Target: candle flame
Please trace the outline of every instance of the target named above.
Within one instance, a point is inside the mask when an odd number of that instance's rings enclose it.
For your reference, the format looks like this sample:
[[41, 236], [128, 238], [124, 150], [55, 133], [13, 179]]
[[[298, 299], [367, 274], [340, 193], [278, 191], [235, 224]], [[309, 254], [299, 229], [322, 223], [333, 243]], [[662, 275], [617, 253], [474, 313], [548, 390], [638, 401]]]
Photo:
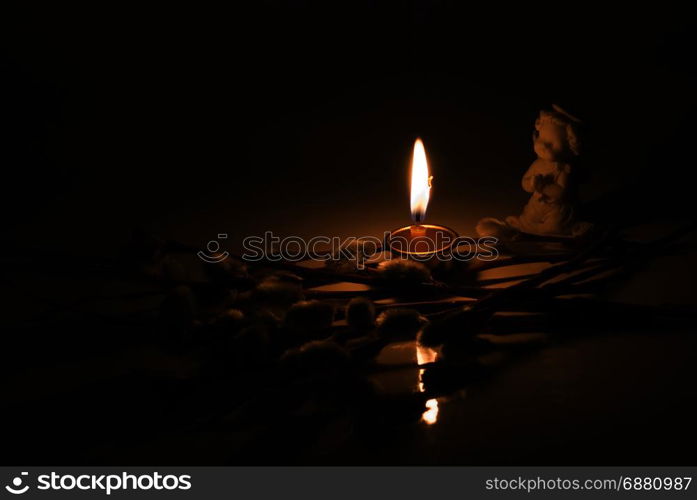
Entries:
[[432, 177], [429, 174], [429, 169], [424, 145], [421, 139], [417, 138], [414, 145], [413, 155], [411, 167], [411, 210], [412, 218], [416, 224], [420, 224], [424, 220], [430, 196], [431, 181]]

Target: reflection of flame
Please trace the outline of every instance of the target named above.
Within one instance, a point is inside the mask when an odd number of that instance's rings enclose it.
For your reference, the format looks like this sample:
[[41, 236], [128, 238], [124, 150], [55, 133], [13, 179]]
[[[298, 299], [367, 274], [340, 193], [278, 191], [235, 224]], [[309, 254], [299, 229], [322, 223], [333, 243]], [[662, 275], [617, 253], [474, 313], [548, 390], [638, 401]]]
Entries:
[[[427, 410], [422, 414], [422, 421], [429, 425], [433, 424], [437, 421], [439, 409], [437, 399], [429, 399], [426, 403]], [[426, 363], [430, 363], [436, 360], [437, 356], [437, 352], [432, 349], [423, 346], [417, 343], [416, 348], [417, 363], [421, 365]], [[425, 389], [421, 380], [421, 376], [423, 375], [424, 369], [419, 369], [419, 375], [418, 390], [423, 393]]]
[[424, 220], [430, 196], [431, 178], [429, 175], [429, 170], [424, 145], [420, 138], [417, 139], [414, 145], [411, 173], [411, 212], [414, 222], [420, 223]]
[[426, 424], [430, 425], [436, 423], [438, 416], [439, 409], [438, 407], [438, 403], [437, 399], [429, 399], [426, 403], [427, 410], [422, 414], [422, 419]]

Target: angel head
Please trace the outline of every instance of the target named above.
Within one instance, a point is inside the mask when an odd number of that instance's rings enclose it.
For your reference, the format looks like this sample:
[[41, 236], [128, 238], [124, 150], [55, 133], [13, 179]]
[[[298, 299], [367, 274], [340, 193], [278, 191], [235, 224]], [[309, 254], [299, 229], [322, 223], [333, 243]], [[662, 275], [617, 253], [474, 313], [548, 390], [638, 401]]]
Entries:
[[541, 111], [539, 116], [535, 123], [535, 131], [533, 135], [534, 150], [540, 159], [555, 161], [563, 161], [580, 154], [580, 143], [578, 131], [581, 122], [558, 106], [553, 105], [553, 111]]

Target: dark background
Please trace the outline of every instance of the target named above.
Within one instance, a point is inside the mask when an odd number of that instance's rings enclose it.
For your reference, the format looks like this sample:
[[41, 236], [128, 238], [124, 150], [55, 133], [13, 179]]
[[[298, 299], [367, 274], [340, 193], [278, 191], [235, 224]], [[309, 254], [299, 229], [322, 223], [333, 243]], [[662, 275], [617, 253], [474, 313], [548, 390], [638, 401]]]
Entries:
[[6, 235], [41, 245], [112, 245], [136, 225], [198, 244], [225, 230], [233, 240], [269, 229], [282, 233], [321, 234], [375, 233], [408, 222], [407, 165], [414, 137], [423, 136], [431, 160], [435, 184], [429, 219], [470, 234], [477, 217], [514, 212], [526, 198], [517, 181], [533, 159], [529, 137], [537, 110], [557, 102], [588, 123], [587, 158], [594, 159], [589, 198], [642, 178], [647, 180], [641, 204], [675, 214], [690, 183], [694, 101], [693, 27], [683, 12], [659, 9], [611, 11], [580, 7], [565, 12], [535, 4], [517, 11], [440, 1], [355, 2], [339, 5], [303, 2], [259, 2], [254, 10], [238, 7], [225, 12], [190, 9], [59, 10], [28, 16], [4, 16], [0, 54], [2, 109], [0, 114]]
[[[427, 220], [471, 235], [479, 217], [516, 214], [528, 196], [520, 188], [520, 178], [533, 159], [530, 137], [537, 111], [558, 102], [587, 124], [586, 158], [591, 176], [583, 192], [595, 220], [669, 223], [694, 215], [695, 27], [687, 13], [665, 7], [611, 11], [577, 3], [567, 10], [530, 3], [521, 8], [426, 0], [394, 2], [255, 2], [256, 8], [233, 6], [222, 12], [200, 7], [95, 7], [3, 15], [0, 33], [0, 151], [4, 260], [13, 282], [36, 283], [34, 293], [61, 296], [62, 289], [40, 284], [44, 276], [35, 263], [15, 262], [24, 255], [117, 256], [134, 227], [199, 246], [224, 231], [232, 248], [246, 235], [264, 233], [338, 236], [373, 234], [409, 223], [407, 170], [414, 137], [423, 137], [435, 179]], [[468, 463], [550, 463], [557, 452], [563, 463], [593, 462], [598, 448], [583, 448], [589, 434], [612, 435], [616, 427], [603, 427], [602, 398], [575, 414], [595, 422], [585, 434], [570, 436], [565, 427], [548, 439], [556, 444], [528, 455], [478, 442], [487, 453], [462, 459]], [[687, 375], [682, 372], [670, 398], [659, 385], [652, 393], [660, 414], [654, 429], [669, 428], [675, 408], [684, 412], [671, 439], [679, 439], [690, 414], [683, 399]], [[641, 420], [630, 425], [623, 439], [634, 447], [604, 455], [621, 464], [671, 446], [655, 432], [644, 449], [631, 437], [646, 431]], [[8, 322], [30, 320], [36, 304], [9, 287], [3, 294]], [[554, 378], [563, 358], [554, 358], [556, 368], [539, 368], [514, 379], [536, 384]], [[30, 459], [73, 457], [54, 433], [61, 448], [11, 448], [38, 450]], [[613, 390], [644, 394], [628, 371]], [[614, 361], [607, 358], [591, 384], [603, 386], [602, 375], [614, 373]], [[679, 341], [664, 344], [666, 365], [677, 350], [692, 359]], [[457, 455], [448, 445], [429, 463], [452, 463]], [[491, 399], [497, 415], [510, 411], [508, 400]], [[45, 426], [41, 416], [33, 415], [27, 422], [25, 431]], [[21, 365], [24, 354], [6, 350], [3, 358]], [[57, 330], [54, 343], [70, 342], [71, 331]], [[584, 449], [581, 455], [564, 454], [569, 441]], [[639, 351], [649, 357], [657, 345], [646, 341]], [[661, 288], [640, 285], [650, 296], [662, 296]], [[630, 411], [644, 412], [641, 401], [634, 399]], [[392, 463], [396, 457], [386, 452], [377, 462]], [[692, 264], [679, 270], [683, 277], [694, 274]], [[665, 372], [666, 366], [648, 361], [656, 373]], [[486, 408], [480, 410], [482, 423], [492, 419]], [[191, 461], [216, 461], [204, 453]], [[650, 463], [668, 463], [672, 459], [662, 455]], [[73, 376], [81, 381], [91, 376], [82, 370]], [[621, 405], [615, 422], [626, 421]], [[510, 427], [510, 440], [522, 434]], [[59, 265], [47, 257], [43, 266]], [[622, 342], [612, 348], [626, 353]], [[538, 420], [535, 406], [528, 417]], [[689, 457], [684, 449], [675, 460]]]

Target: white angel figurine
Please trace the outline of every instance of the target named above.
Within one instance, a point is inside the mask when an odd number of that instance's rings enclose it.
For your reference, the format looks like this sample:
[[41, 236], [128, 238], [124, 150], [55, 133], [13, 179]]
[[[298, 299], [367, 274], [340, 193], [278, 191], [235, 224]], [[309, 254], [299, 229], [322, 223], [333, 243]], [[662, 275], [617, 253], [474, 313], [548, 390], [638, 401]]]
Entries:
[[494, 218], [484, 218], [477, 224], [477, 231], [480, 236], [509, 236], [518, 232], [547, 236], [577, 236], [586, 232], [591, 224], [576, 221], [577, 187], [578, 181], [573, 162], [580, 153], [580, 143], [578, 135], [579, 120], [554, 104], [553, 111], [541, 111], [536, 121], [533, 136], [534, 150], [538, 157], [529, 167], [522, 179], [522, 186], [525, 191], [531, 193], [531, 197], [520, 215], [507, 217], [504, 222]]

